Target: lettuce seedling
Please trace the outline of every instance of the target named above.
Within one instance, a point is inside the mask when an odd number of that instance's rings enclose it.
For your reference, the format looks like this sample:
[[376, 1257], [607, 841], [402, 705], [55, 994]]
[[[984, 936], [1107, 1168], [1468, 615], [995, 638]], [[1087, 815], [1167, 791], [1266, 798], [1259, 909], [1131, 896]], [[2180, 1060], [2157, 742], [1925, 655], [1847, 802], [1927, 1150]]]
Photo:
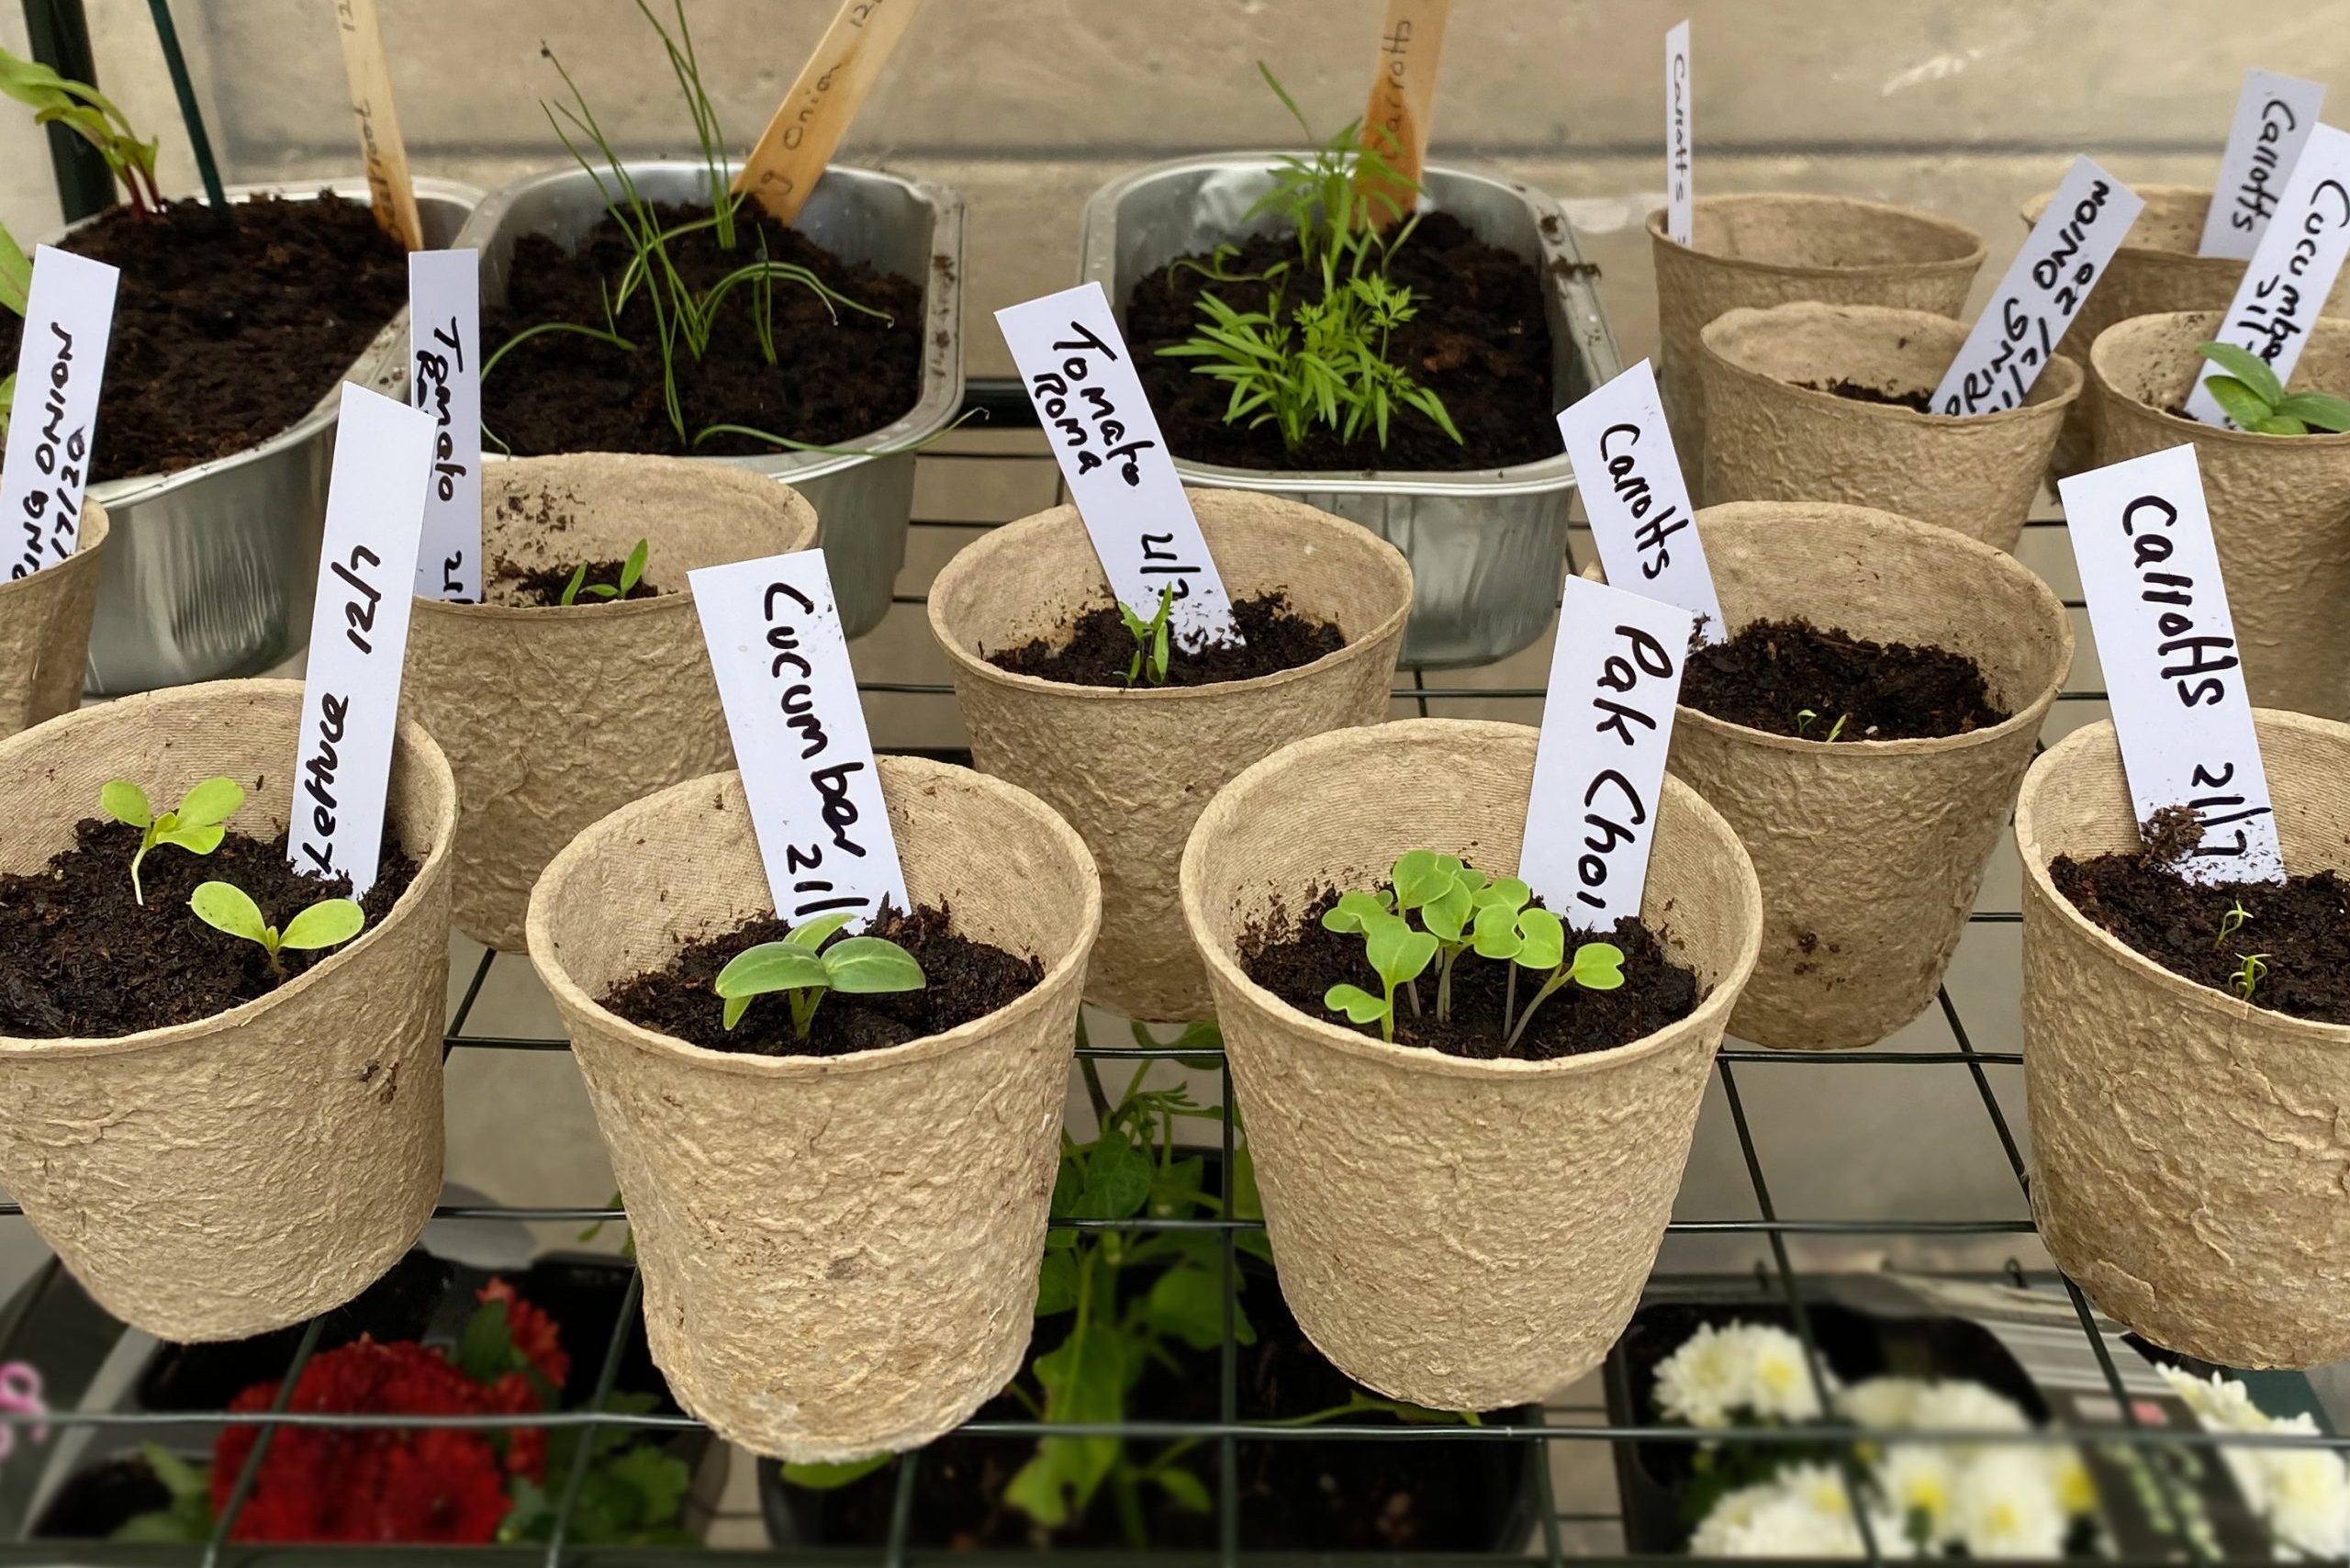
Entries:
[[818, 1005], [828, 991], [858, 995], [923, 990], [927, 980], [917, 961], [899, 945], [880, 937], [854, 936], [823, 945], [848, 922], [849, 914], [824, 915], [789, 932], [784, 940], [758, 945], [734, 956], [717, 976], [713, 989], [724, 1002], [723, 1028], [733, 1030], [755, 998], [778, 991], [785, 992], [791, 1011], [795, 1040], [807, 1040]]
[[1147, 622], [1121, 600], [1115, 606], [1125, 627], [1136, 642], [1136, 649], [1125, 678], [1130, 688], [1147, 671], [1150, 685], [1165, 685], [1170, 655], [1171, 609], [1175, 586], [1170, 583], [1163, 588], [1156, 613]]
[[338, 946], [358, 935], [366, 919], [360, 904], [345, 897], [318, 901], [294, 916], [282, 931], [268, 923], [254, 901], [235, 884], [215, 880], [200, 884], [190, 896], [190, 907], [198, 918], [219, 931], [257, 943], [263, 949], [273, 973], [282, 980], [285, 975], [278, 956], [282, 950], [316, 950]]
[[2339, 432], [2350, 431], [2350, 399], [2322, 392], [2288, 393], [2274, 370], [2265, 360], [2236, 345], [2214, 341], [2198, 344], [2199, 353], [2224, 372], [2205, 376], [2203, 384], [2231, 420], [2246, 432], [2277, 435], [2303, 435], [2312, 431]]
[[642, 580], [649, 552], [649, 540], [640, 537], [622, 564], [618, 586], [585, 583], [589, 564], [583, 562], [576, 569], [558, 599], [561, 607], [573, 607], [583, 591], [595, 599], [608, 600], [625, 598]]
[[141, 842], [129, 865], [135, 902], [144, 906], [140, 870], [145, 855], [160, 844], [169, 844], [196, 855], [207, 855], [217, 848], [225, 834], [224, 823], [242, 805], [246, 793], [232, 778], [216, 776], [195, 784], [183, 797], [175, 810], [156, 815], [142, 788], [128, 780], [115, 779], [101, 788], [100, 805], [108, 815], [129, 826], [142, 830]]

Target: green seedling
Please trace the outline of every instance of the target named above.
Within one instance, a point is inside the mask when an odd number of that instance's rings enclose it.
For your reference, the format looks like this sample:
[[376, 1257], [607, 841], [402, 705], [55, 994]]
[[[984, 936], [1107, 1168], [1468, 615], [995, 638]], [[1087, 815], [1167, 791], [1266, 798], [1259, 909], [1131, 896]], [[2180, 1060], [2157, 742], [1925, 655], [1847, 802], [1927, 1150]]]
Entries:
[[2268, 972], [2267, 954], [2243, 955], [2239, 954], [2240, 967], [2230, 977], [2231, 987], [2248, 1003], [2252, 1002], [2258, 981]]
[[1157, 611], [1147, 621], [1120, 600], [1116, 607], [1125, 627], [1137, 645], [1126, 677], [1126, 685], [1134, 687], [1147, 672], [1150, 686], [1165, 685], [1170, 655], [1171, 609], [1175, 588], [1171, 583], [1163, 588]]
[[733, 957], [717, 976], [713, 988], [724, 1002], [723, 1028], [733, 1030], [755, 997], [783, 991], [790, 1007], [795, 1040], [807, 1040], [819, 1002], [829, 991], [858, 995], [923, 990], [927, 980], [917, 961], [898, 944], [875, 936], [851, 936], [825, 945], [848, 921], [847, 913], [821, 916], [788, 933], [784, 940], [755, 946]]
[[2304, 435], [2314, 430], [2332, 433], [2350, 431], [2350, 400], [2326, 392], [2288, 392], [2271, 366], [2258, 356], [2236, 345], [2215, 341], [2199, 343], [2197, 352], [2222, 372], [2205, 376], [2203, 384], [2232, 422], [2247, 432], [2277, 435]]
[[[5, 226], [0, 225], [0, 306], [21, 319], [27, 308], [31, 279], [32, 262]], [[4, 441], [13, 409], [17, 378], [13, 370], [0, 379], [0, 441]]]
[[[1817, 711], [1809, 709], [1798, 711], [1796, 717], [1798, 737], [1807, 736], [1811, 726], [1820, 716]], [[1850, 717], [1848, 712], [1838, 716], [1824, 736], [1820, 737], [1824, 743], [1833, 743], [1840, 735]]]
[[190, 896], [190, 908], [206, 924], [227, 934], [253, 942], [263, 948], [273, 974], [282, 980], [285, 975], [278, 955], [285, 950], [316, 950], [335, 946], [358, 935], [366, 919], [360, 905], [348, 898], [330, 898], [311, 904], [287, 922], [283, 931], [269, 924], [254, 901], [235, 884], [215, 880], [199, 884]]
[[642, 580], [649, 551], [649, 541], [640, 537], [622, 564], [618, 587], [608, 584], [586, 584], [588, 563], [582, 562], [576, 569], [558, 599], [562, 607], [574, 606], [582, 592], [600, 600], [624, 599]]
[[2243, 908], [2240, 899], [2221, 917], [2217, 935], [2211, 946], [2214, 952], [2221, 947], [2242, 926], [2250, 917], [2249, 913]]
[[101, 789], [100, 806], [111, 818], [142, 831], [141, 842], [129, 865], [135, 902], [143, 907], [140, 868], [147, 852], [165, 843], [196, 855], [207, 855], [217, 848], [225, 834], [224, 823], [242, 805], [246, 792], [231, 778], [218, 776], [198, 782], [184, 795], [175, 810], [155, 814], [142, 788], [123, 778], [112, 780]]
[[36, 125], [62, 124], [94, 147], [127, 192], [133, 209], [146, 216], [159, 211], [163, 204], [155, 176], [159, 140], [139, 138], [119, 107], [92, 85], [63, 77], [47, 64], [0, 50], [0, 93], [35, 109]]

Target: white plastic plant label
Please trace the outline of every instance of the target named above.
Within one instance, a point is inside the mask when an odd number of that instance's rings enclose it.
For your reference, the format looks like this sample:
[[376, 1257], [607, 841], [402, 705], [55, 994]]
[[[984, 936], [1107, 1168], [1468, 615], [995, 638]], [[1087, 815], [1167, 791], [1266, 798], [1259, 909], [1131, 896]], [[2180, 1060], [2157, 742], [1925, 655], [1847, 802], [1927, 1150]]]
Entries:
[[2203, 841], [2180, 867], [2188, 880], [2204, 883], [2279, 880], [2284, 874], [2280, 846], [2193, 445], [2186, 444], [2065, 478], [2059, 485], [2134, 809], [2141, 823], [2166, 808], [2189, 807], [2204, 827]]
[[[2266, 361], [2280, 383], [2289, 383], [2311, 323], [2320, 316], [2350, 247], [2350, 133], [2322, 123], [2313, 128], [2277, 201], [2276, 212], [2256, 248], [2216, 336], [2241, 347]], [[2229, 421], [2203, 380], [2218, 367], [2206, 365], [2184, 405], [2188, 417], [2222, 427]]]
[[1115, 598], [1140, 617], [1154, 618], [1169, 584], [1174, 588], [1169, 622], [1176, 641], [1186, 649], [1240, 640], [1229, 600], [1101, 285], [1089, 283], [997, 311], [997, 319]]
[[2255, 68], [2246, 72], [2197, 252], [2203, 256], [2250, 259], [2275, 212], [2279, 196], [2322, 108], [2327, 88], [2322, 84]]
[[1692, 177], [1692, 133], [1690, 22], [1685, 18], [1665, 34], [1665, 75], [1667, 174], [1667, 238], [1684, 247], [1694, 243], [1694, 197]]
[[417, 251], [409, 254], [411, 334], [408, 385], [411, 404], [434, 417], [436, 427], [434, 460], [415, 577], [416, 596], [455, 602], [478, 603], [482, 598], [479, 280], [478, 251]]
[[1945, 415], [1982, 414], [2013, 409], [2023, 402], [2144, 206], [2143, 199], [2085, 155], [2076, 159], [1929, 400], [1933, 410]]
[[354, 899], [366, 893], [376, 879], [412, 599], [410, 593], [436, 436], [431, 416], [348, 382], [342, 386], [299, 726], [289, 835], [289, 859], [297, 868], [319, 877], [349, 876]]
[[70, 558], [77, 551], [83, 504], [92, 461], [94, 431], [118, 279], [117, 268], [64, 251], [42, 245], [37, 248], [23, 322], [0, 487], [0, 514], [9, 525], [9, 577], [12, 581]]
[[1530, 792], [1518, 877], [1571, 926], [1605, 931], [1625, 915], [1639, 915], [1693, 618], [1687, 610], [1572, 576], [1566, 579]]
[[1693, 517], [1694, 508], [1663, 414], [1651, 364], [1644, 359], [1556, 416], [1609, 583], [1679, 607], [1699, 617], [1699, 633], [1707, 644], [1725, 642], [1728, 633]]
[[827, 913], [847, 913], [849, 931], [862, 930], [886, 901], [903, 913], [911, 908], [823, 551], [811, 549], [693, 570], [688, 573], [776, 911], [791, 927]]

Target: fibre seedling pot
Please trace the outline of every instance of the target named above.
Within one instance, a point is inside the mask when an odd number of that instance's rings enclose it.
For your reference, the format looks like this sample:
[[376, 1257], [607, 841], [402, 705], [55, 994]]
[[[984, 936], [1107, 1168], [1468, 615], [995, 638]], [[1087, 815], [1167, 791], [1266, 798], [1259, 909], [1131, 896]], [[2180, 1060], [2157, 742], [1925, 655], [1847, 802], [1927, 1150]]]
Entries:
[[79, 703], [96, 592], [110, 525], [104, 506], [85, 499], [74, 556], [16, 580], [0, 580], [0, 739], [73, 709]]
[[2084, 375], [2070, 361], [2053, 362], [2021, 406], [2002, 411], [1955, 417], [1837, 395], [1827, 388], [1841, 385], [1897, 393], [1931, 393], [1966, 337], [1965, 324], [1930, 312], [1798, 301], [1764, 310], [1733, 309], [1702, 329], [1702, 389], [1707, 413], [1702, 489], [1707, 500], [1835, 501], [1872, 507], [1941, 525], [2010, 552], [2015, 547], [2067, 411], [2081, 392]]
[[1136, 1019], [1175, 1022], [1209, 1016], [1213, 1003], [1205, 971], [1181, 920], [1176, 878], [1184, 840], [1211, 795], [1248, 766], [1292, 741], [1332, 729], [1378, 722], [1384, 715], [1414, 588], [1410, 568], [1395, 547], [1350, 521], [1281, 498], [1240, 491], [1191, 489], [1187, 494], [1232, 599], [1281, 589], [1297, 610], [1336, 623], [1348, 639], [1343, 649], [1304, 666], [1245, 680], [1187, 688], [1083, 687], [1007, 672], [980, 655], [1057, 633], [1085, 609], [1110, 601], [1109, 586], [1075, 507], [1062, 505], [990, 532], [958, 553], [937, 576], [928, 598], [931, 629], [949, 660], [976, 766], [1038, 795], [1077, 828], [1099, 860], [1104, 892], [1104, 924], [1085, 989], [1088, 999]]
[[1705, 989], [1688, 1019], [1613, 1049], [1547, 1061], [1472, 1060], [1392, 1044], [1286, 1004], [1246, 978], [1236, 947], [1248, 928], [1324, 887], [1369, 888], [1408, 848], [1454, 853], [1498, 875], [1516, 868], [1539, 733], [1528, 727], [1487, 722], [1417, 720], [1329, 733], [1295, 743], [1246, 770], [1209, 802], [1185, 847], [1181, 875], [1185, 919], [1209, 969], [1284, 1297], [1310, 1338], [1342, 1372], [1384, 1394], [1438, 1408], [1482, 1410], [1539, 1399], [1598, 1363], [1629, 1318], [1663, 1236], [1716, 1048], [1757, 953], [1762, 906], [1750, 861], [1729, 824], [1685, 784], [1665, 778], [1642, 914]]
[[[176, 1342], [236, 1339], [297, 1323], [346, 1303], [394, 1265], [422, 1231], [441, 1190], [442, 1165], [442, 1029], [446, 995], [450, 848], [458, 812], [455, 780], [440, 749], [418, 724], [402, 722], [395, 744], [386, 819], [420, 868], [387, 916], [269, 995], [199, 1022], [109, 1038], [0, 1040], [0, 1180], [40, 1236], [100, 1305], [123, 1322]], [[0, 784], [15, 805], [0, 851], [0, 870], [32, 873], [67, 846], [109, 778], [129, 778], [169, 801], [214, 774], [237, 778], [248, 797], [229, 825], [267, 838], [287, 823], [302, 689], [295, 680], [252, 680], [189, 686], [82, 710], [0, 744]]]
[[[2098, 462], [2111, 463], [2190, 442], [2195, 448], [2248, 688], [2255, 703], [2339, 720], [2350, 719], [2350, 433], [2270, 437], [2210, 425], [2169, 411], [2182, 405], [2199, 372], [2211, 368], [2195, 352], [2221, 325], [2217, 313], [2143, 316], [2108, 329], [2092, 346], [2091, 360], [2100, 421]], [[2291, 381], [2292, 388], [2350, 393], [2350, 318], [2315, 320]]]
[[878, 771], [911, 897], [950, 908], [957, 933], [1042, 959], [1043, 983], [1011, 1005], [952, 1030], [889, 1048], [825, 1058], [712, 1052], [627, 1023], [596, 1002], [616, 983], [668, 962], [685, 943], [773, 913], [738, 774], [722, 773], [674, 786], [597, 822], [555, 857], [532, 892], [529, 950], [563, 1017], [612, 1160], [639, 1254], [650, 1350], [682, 1406], [733, 1442], [784, 1461], [841, 1461], [921, 1444], [961, 1423], [1015, 1373], [1028, 1344], [1083, 976], [1102, 909], [1093, 859], [1076, 833], [1031, 795], [975, 772], [922, 759], [883, 756]]
[[1964, 225], [1917, 210], [1845, 196], [1748, 194], [1701, 197], [1694, 203], [1693, 245], [1683, 246], [1667, 238], [1663, 209], [1651, 213], [1648, 224], [1658, 292], [1661, 346], [1657, 369], [1661, 396], [1682, 462], [1694, 472], [1703, 458], [1707, 431], [1700, 377], [1702, 330], [1725, 311], [1811, 299], [1835, 305], [1872, 305], [1957, 317], [1986, 252], [1980, 234]]
[[2053, 589], [2004, 552], [1942, 528], [1869, 509], [1818, 503], [1740, 502], [1700, 510], [1695, 517], [1728, 626], [1796, 617], [1875, 641], [1928, 644], [1973, 657], [2008, 722], [1967, 734], [1930, 738], [1824, 742], [1777, 734], [1718, 719], [1683, 703], [1678, 709], [1669, 767], [1729, 822], [1752, 857], [1766, 912], [1760, 958], [1729, 1025], [1733, 1036], [1778, 1049], [1842, 1049], [1874, 1045], [1930, 1006], [2074, 650], [2069, 616]]
[[625, 558], [640, 538], [650, 544], [643, 579], [663, 591], [650, 599], [556, 607], [415, 601], [404, 691], [409, 712], [444, 747], [467, 806], [456, 836], [453, 920], [462, 931], [499, 950], [520, 950], [530, 891], [549, 859], [590, 823], [658, 789], [726, 767], [733, 752], [686, 575], [696, 568], [803, 549], [815, 541], [815, 511], [793, 488], [734, 467], [658, 456], [587, 454], [513, 460], [488, 465], [483, 480], [484, 562], [534, 569]]
[[[2169, 972], [2086, 919], [2050, 879], [2052, 860], [2136, 849], [2140, 838], [2110, 722], [2072, 733], [2035, 762], [2022, 784], [2015, 827], [2023, 872], [2022, 981], [2023, 1069], [2033, 1147], [2032, 1208], [2049, 1253], [2105, 1312], [2158, 1345], [2232, 1368], [2304, 1367], [2350, 1358], [2350, 1196], [2343, 1183], [2344, 1126], [2350, 1126], [2350, 1026], [2283, 1016]], [[2350, 726], [2294, 713], [2261, 709], [2254, 714], [2288, 873], [2350, 868]]]

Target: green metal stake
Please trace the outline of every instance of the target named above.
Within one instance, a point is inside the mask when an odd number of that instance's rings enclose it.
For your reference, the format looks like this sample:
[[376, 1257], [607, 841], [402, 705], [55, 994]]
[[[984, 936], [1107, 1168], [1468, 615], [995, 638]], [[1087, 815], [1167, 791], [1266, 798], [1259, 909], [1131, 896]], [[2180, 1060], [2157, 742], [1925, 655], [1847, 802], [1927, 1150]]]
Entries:
[[231, 214], [167, 0], [150, 0], [150, 8], [176, 95], [189, 141], [211, 208], [225, 219]]

